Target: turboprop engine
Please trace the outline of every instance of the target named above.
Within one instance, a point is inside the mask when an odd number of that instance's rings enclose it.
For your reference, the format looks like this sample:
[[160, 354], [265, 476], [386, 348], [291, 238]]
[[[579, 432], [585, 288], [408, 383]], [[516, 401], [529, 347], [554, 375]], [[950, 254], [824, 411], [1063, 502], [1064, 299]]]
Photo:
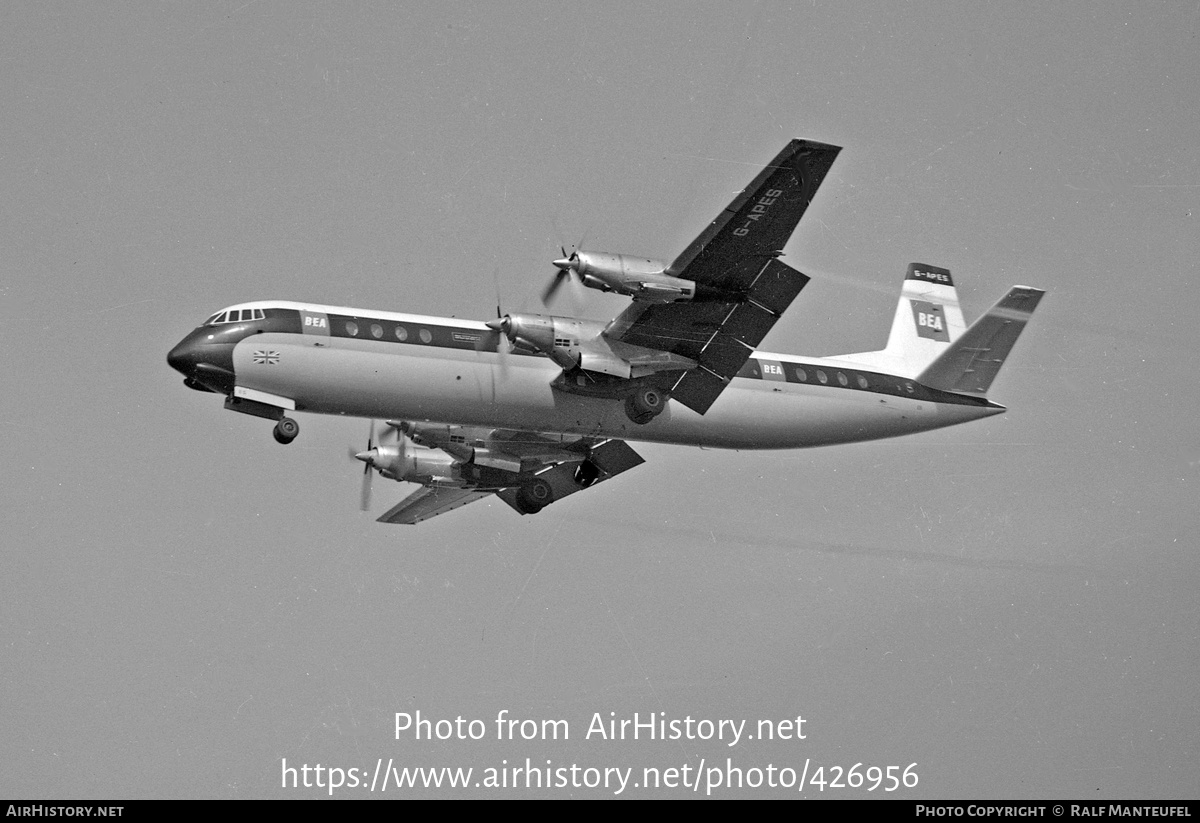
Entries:
[[547, 302], [572, 271], [584, 286], [606, 292], [614, 292], [632, 297], [636, 300], [655, 302], [672, 302], [678, 300], [692, 300], [695, 294], [695, 283], [665, 274], [666, 264], [660, 261], [631, 255], [578, 251], [553, 261], [559, 272], [544, 296]]
[[433, 480], [454, 481], [460, 479], [460, 463], [451, 455], [439, 449], [432, 449], [416, 445], [408, 436], [400, 435], [392, 445], [378, 444], [354, 456], [389, 479], [421, 483], [427, 483]]
[[606, 292], [613, 292], [632, 297], [635, 301], [662, 303], [683, 301], [718, 302], [743, 302], [746, 295], [732, 293], [668, 274], [666, 263], [648, 258], [621, 254], [577, 251], [552, 262], [559, 270], [543, 296], [544, 302], [548, 302], [563, 282], [573, 272], [584, 286]]
[[517, 314], [509, 314], [499, 319], [487, 322], [487, 326], [501, 332], [514, 347], [527, 351], [546, 355], [567, 373], [579, 369], [625, 379], [645, 377], [659, 371], [695, 369], [697, 361], [672, 353], [638, 346], [607, 339], [603, 334], [606, 323], [565, 317]]
[[[490, 328], [500, 331], [515, 348], [544, 354], [565, 370], [570, 371], [580, 365], [580, 341], [586, 337], [597, 335], [603, 326], [572, 318], [527, 314], [509, 314], [485, 324]], [[590, 325], [596, 328], [584, 328]]]

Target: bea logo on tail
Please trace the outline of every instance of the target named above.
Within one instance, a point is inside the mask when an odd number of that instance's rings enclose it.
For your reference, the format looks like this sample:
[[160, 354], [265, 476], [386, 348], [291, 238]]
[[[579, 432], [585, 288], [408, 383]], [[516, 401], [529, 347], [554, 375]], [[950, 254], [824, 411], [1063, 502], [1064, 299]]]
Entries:
[[949, 336], [942, 305], [921, 301], [911, 301], [918, 336], [944, 342], [949, 342]]

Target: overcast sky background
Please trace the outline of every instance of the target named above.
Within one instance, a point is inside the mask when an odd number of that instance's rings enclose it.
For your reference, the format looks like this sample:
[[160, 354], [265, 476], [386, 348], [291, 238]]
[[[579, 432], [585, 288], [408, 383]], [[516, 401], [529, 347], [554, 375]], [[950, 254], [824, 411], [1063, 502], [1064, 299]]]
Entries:
[[[280, 788], [281, 761], [373, 769], [378, 757], [413, 766], [522, 764], [603, 767], [789, 766], [918, 765], [914, 797], [1195, 798], [1200, 791], [1200, 654], [1195, 351], [1198, 277], [1200, 8], [1196, 3], [309, 4], [238, 1], [183, 4], [4, 3], [0, 8], [0, 400], [2, 551], [0, 579], [0, 795], [45, 798], [304, 796]], [[882, 348], [908, 262], [950, 267], [970, 322], [1016, 282], [1049, 291], [990, 394], [1007, 415], [905, 439], [806, 451], [742, 454], [642, 444], [645, 466], [529, 518], [486, 501], [413, 528], [373, 521], [408, 489], [377, 478], [373, 514], [357, 511], [360, 468], [345, 453], [366, 440], [366, 421], [302, 416], [299, 441], [279, 447], [266, 421], [222, 411], [219, 398], [188, 391], [164, 360], [169, 347], [212, 312], [238, 301], [275, 298], [484, 319], [493, 316], [497, 283], [506, 308], [536, 311], [560, 244], [673, 258], [791, 137], [845, 146], [787, 251], [787, 262], [814, 278], [762, 348], [815, 355]], [[584, 741], [594, 713], [748, 720], [805, 717], [806, 741]], [[487, 740], [430, 744], [392, 735], [394, 712], [488, 721]], [[502, 708], [519, 718], [568, 720], [570, 741], [498, 743], [491, 722]], [[625, 302], [589, 292], [582, 313], [607, 319]], [[532, 793], [608, 796], [607, 789]]]

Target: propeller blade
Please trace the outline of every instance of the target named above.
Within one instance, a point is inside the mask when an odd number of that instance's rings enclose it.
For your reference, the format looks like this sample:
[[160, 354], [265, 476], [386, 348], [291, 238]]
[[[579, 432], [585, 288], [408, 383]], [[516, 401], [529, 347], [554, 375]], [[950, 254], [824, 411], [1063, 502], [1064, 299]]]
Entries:
[[[564, 281], [572, 279], [571, 275], [574, 271], [575, 277], [582, 285], [582, 278], [578, 271], [580, 262], [579, 257], [579, 252], [585, 239], [587, 231], [573, 247], [572, 251], [568, 253], [564, 246], [560, 244], [561, 257], [551, 262], [559, 270], [553, 274], [555, 278], [546, 288], [542, 296], [542, 303], [548, 306], [560, 289]], [[578, 294], [572, 302], [577, 303]], [[555, 228], [557, 234], [557, 224]]]
[[356, 452], [351, 446], [348, 451], [350, 458], [364, 462], [364, 468], [360, 491], [360, 509], [368, 512], [370, 504], [373, 475], [373, 459], [376, 455], [375, 448], [375, 439], [376, 421], [371, 419], [369, 426], [367, 448], [361, 452]]
[[497, 348], [497, 369], [501, 380], [507, 380], [509, 373], [509, 358], [511, 354], [511, 343], [506, 334], [502, 332], [498, 335]]
[[397, 428], [398, 424], [394, 425], [392, 421], [386, 421], [382, 431], [378, 435], [378, 441], [377, 445], [381, 446], [385, 444], [385, 440], [395, 441], [399, 435]]
[[370, 510], [371, 494], [373, 473], [371, 471], [371, 466], [368, 462], [363, 477], [360, 492], [360, 510], [366, 512]]
[[[565, 280], [569, 278], [569, 269], [560, 267], [561, 270], [557, 272], [554, 278], [544, 292], [542, 296], [542, 301], [544, 305], [549, 305], [555, 295]], [[556, 267], [560, 261], [555, 261]]]

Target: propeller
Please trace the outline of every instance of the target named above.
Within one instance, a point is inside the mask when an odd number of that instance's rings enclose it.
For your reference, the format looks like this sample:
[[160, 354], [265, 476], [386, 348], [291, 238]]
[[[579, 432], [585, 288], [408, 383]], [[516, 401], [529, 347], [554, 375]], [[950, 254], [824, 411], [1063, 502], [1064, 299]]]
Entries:
[[[511, 344], [507, 336], [509, 322], [502, 312], [499, 279], [499, 266], [494, 271], [494, 280], [496, 292], [496, 320], [487, 322], [486, 326], [500, 333], [497, 336], [496, 351], [498, 360], [497, 366], [501, 379], [507, 379], [508, 373], [508, 357], [511, 352]], [[478, 351], [483, 351], [487, 338], [481, 337], [476, 347]]]
[[578, 276], [579, 257], [577, 251], [572, 252], [569, 257], [564, 247], [560, 246], [562, 257], [553, 261], [553, 265], [559, 270], [554, 274], [552, 280], [542, 295], [542, 303], [548, 306], [564, 282], [570, 278], [570, 273], [574, 270]]
[[[552, 280], [543, 293], [542, 300], [544, 305], [549, 305], [563, 284], [570, 279], [571, 272], [575, 272], [576, 278], [582, 285], [582, 279], [578, 272], [580, 264], [579, 252], [586, 240], [587, 230], [573, 247], [572, 253], [568, 254], [564, 246], [560, 245], [561, 258], [552, 261], [557, 270], [554, 274]], [[555, 220], [554, 225], [557, 234], [557, 224]]]
[[356, 451], [352, 446], [348, 448], [348, 457], [365, 463], [360, 494], [360, 507], [362, 511], [368, 511], [370, 506], [373, 471], [376, 467], [376, 462], [379, 457], [379, 447], [383, 445], [383, 440], [391, 433], [394, 437], [398, 436], [395, 427], [390, 421], [383, 431], [376, 440], [376, 420], [371, 420], [369, 426], [367, 446], [364, 451]]
[[506, 380], [509, 373], [509, 360], [512, 350], [512, 344], [508, 336], [511, 326], [511, 321], [509, 317], [501, 314], [500, 306], [497, 304], [497, 319], [485, 323], [488, 327], [498, 332], [496, 343], [497, 367], [501, 380]]
[[349, 458], [361, 461], [365, 464], [363, 474], [360, 496], [360, 507], [362, 511], [368, 511], [370, 507], [371, 487], [373, 472], [374, 460], [378, 453], [375, 447], [375, 421], [371, 420], [369, 426], [368, 440], [366, 450], [357, 453], [353, 447], [348, 448]]

